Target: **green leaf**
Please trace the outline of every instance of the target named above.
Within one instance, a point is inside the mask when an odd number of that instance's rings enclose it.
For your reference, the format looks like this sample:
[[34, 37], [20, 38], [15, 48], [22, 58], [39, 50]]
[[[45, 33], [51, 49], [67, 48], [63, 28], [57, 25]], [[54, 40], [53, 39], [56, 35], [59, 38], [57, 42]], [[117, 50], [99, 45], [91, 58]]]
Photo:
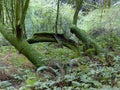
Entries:
[[38, 68], [37, 71], [38, 72], [49, 69], [50, 68], [46, 66], [42, 66]]

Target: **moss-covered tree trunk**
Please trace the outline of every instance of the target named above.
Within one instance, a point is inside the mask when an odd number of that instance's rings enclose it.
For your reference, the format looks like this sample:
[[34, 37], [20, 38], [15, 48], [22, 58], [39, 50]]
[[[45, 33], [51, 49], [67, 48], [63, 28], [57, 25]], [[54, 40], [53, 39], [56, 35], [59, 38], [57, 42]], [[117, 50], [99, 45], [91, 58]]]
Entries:
[[40, 65], [44, 65], [44, 60], [43, 62], [41, 56], [40, 52], [33, 47], [25, 40], [19, 40], [15, 37], [16, 36], [11, 33], [12, 32], [7, 32], [10, 30], [5, 30], [3, 27], [3, 25], [0, 25], [0, 31], [5, 38], [16, 48], [19, 52], [28, 58], [30, 62], [31, 62], [37, 67], [42, 66]]
[[76, 52], [79, 52], [77, 43], [74, 41], [70, 39], [65, 38], [63, 34], [47, 33], [35, 33], [32, 38], [28, 39], [28, 41], [30, 44], [42, 42], [55, 42], [69, 48], [70, 49]]
[[77, 25], [78, 16], [79, 12], [82, 7], [83, 0], [75, 0], [75, 5], [76, 3], [75, 7], [76, 5], [75, 12], [73, 18], [73, 24], [76, 25]]
[[91, 50], [94, 51], [94, 54], [99, 54], [100, 53], [100, 49], [99, 45], [94, 41], [96, 40], [94, 40], [82, 30], [77, 27], [77, 23], [79, 11], [81, 10], [82, 6], [83, 0], [75, 0], [76, 4], [76, 7], [75, 12], [73, 18], [73, 24], [70, 29], [71, 29], [71, 33], [75, 34], [77, 38], [85, 44], [85, 48], [84, 52], [89, 53], [91, 53]]
[[[0, 31], [5, 38], [21, 53], [29, 59], [29, 61], [30, 61], [37, 67], [38, 67], [44, 64], [44, 62], [42, 61], [40, 52], [30, 45], [24, 38], [25, 34], [26, 34], [25, 27], [25, 18], [27, 11], [29, 3], [30, 0], [11, 0], [13, 1], [8, 0], [8, 2], [7, 2], [4, 0], [0, 0], [0, 19], [4, 18], [5, 16], [5, 19], [0, 21]], [[12, 29], [10, 30], [9, 30], [5, 27], [11, 28], [12, 25]], [[3, 23], [3, 22], [7, 22], [3, 20], [7, 20], [8, 22], [4, 24]]]
[[76, 25], [72, 25], [71, 28], [71, 33], [74, 33], [78, 39], [82, 41], [85, 45], [86, 50], [89, 49], [93, 48], [95, 53], [95, 54], [99, 54], [101, 51], [101, 47], [97, 44], [98, 43], [94, 40], [87, 34], [82, 30], [77, 27]]

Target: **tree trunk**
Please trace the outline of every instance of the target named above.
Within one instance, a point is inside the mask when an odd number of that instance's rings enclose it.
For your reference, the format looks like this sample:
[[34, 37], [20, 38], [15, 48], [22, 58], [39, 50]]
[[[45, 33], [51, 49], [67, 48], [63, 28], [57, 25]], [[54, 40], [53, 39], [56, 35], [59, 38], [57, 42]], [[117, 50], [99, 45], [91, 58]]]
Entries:
[[14, 46], [17, 50], [29, 59], [29, 61], [33, 63], [36, 67], [38, 67], [45, 64], [43, 60], [42, 62], [41, 54], [37, 51], [39, 50], [37, 50], [32, 46], [25, 40], [18, 40], [15, 36], [15, 35], [11, 33], [13, 32], [7, 32], [10, 30], [6, 30], [2, 27], [4, 26], [0, 24], [0, 31], [5, 38]]
[[101, 50], [100, 46], [97, 44], [95, 40], [94, 40], [87, 34], [82, 30], [77, 27], [76, 25], [72, 25], [71, 28], [71, 33], [74, 33], [78, 39], [82, 41], [85, 45], [86, 50], [89, 49], [94, 48], [95, 50], [94, 49], [95, 53], [95, 54], [99, 54]]
[[75, 7], [75, 12], [73, 18], [73, 24], [76, 25], [77, 25], [78, 16], [79, 12], [82, 7], [83, 0], [75, 0], [76, 8]]

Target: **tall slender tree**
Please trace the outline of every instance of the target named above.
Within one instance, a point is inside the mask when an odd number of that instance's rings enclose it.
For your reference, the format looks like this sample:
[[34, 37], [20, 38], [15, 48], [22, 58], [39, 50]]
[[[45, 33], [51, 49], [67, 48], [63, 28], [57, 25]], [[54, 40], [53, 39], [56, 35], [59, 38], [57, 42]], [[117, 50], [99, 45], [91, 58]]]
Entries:
[[58, 33], [58, 26], [59, 14], [59, 10], [60, 4], [60, 0], [58, 0], [57, 3], [57, 12], [56, 17], [55, 28], [55, 32]]
[[73, 19], [73, 24], [76, 25], [77, 25], [78, 16], [79, 12], [82, 7], [83, 0], [75, 0], [75, 11]]

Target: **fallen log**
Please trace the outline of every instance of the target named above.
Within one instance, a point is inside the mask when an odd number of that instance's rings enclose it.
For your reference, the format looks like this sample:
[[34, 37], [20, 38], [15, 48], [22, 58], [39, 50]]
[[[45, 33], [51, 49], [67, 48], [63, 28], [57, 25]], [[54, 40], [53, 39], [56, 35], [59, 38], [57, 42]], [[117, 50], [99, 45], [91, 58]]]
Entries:
[[70, 39], [65, 38], [63, 34], [47, 33], [35, 33], [32, 38], [31, 38], [27, 40], [30, 44], [42, 42], [55, 42], [61, 44], [66, 47], [68, 47], [68, 48], [73, 50], [76, 51], [77, 50], [78, 52], [78, 46], [76, 42]]

